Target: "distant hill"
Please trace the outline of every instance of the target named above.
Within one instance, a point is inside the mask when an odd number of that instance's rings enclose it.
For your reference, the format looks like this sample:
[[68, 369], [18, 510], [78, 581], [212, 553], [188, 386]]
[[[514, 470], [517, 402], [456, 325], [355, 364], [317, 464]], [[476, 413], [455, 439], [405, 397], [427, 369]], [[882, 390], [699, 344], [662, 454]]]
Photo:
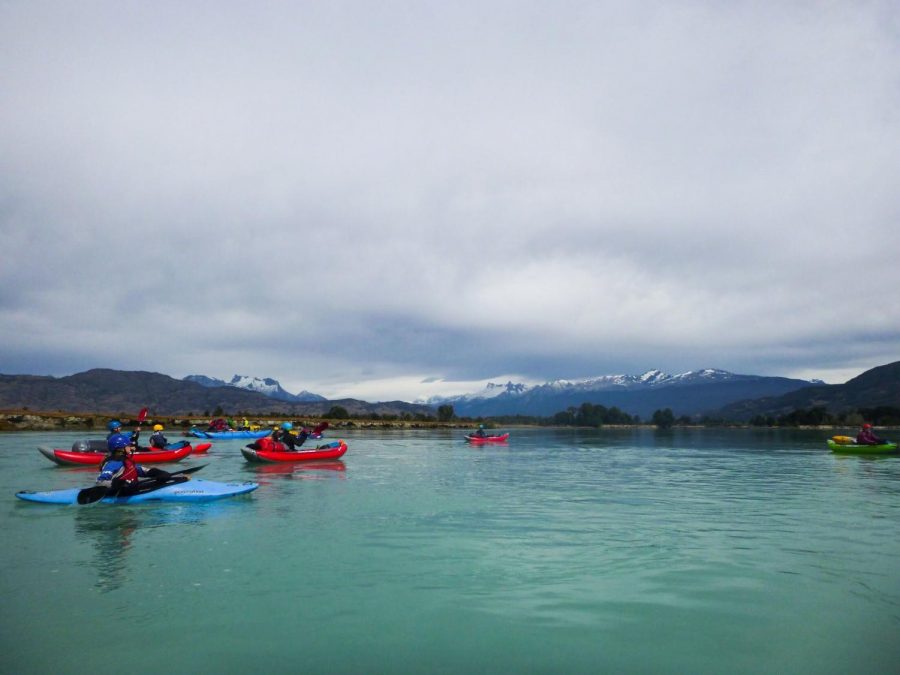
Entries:
[[340, 405], [352, 414], [434, 414], [434, 410], [426, 406], [397, 401], [373, 403], [352, 399], [332, 401], [293, 402], [276, 400], [261, 393], [232, 386], [206, 386], [193, 382], [176, 379], [163, 374], [140, 371], [121, 371], [109, 369], [95, 369], [59, 378], [45, 376], [19, 375], [0, 375], [0, 408], [40, 411], [135, 413], [144, 407], [150, 407], [151, 413], [171, 415], [192, 413], [197, 416], [220, 407], [228, 413], [245, 412], [249, 414], [322, 415], [334, 405]]
[[783, 394], [810, 385], [810, 381], [787, 378], [736, 374], [717, 369], [702, 369], [672, 376], [656, 369], [637, 375], [609, 375], [578, 381], [559, 380], [532, 387], [511, 383], [504, 385], [490, 384], [482, 392], [462, 396], [427, 399], [429, 405], [452, 404], [457, 415], [466, 416], [530, 415], [546, 416], [586, 403], [618, 408], [629, 414], [648, 418], [657, 410], [670, 408], [676, 416], [705, 414], [726, 404], [744, 399]]
[[270, 378], [262, 378], [246, 376], [235, 374], [229, 382], [201, 375], [189, 375], [182, 379], [186, 381], [195, 382], [207, 387], [219, 387], [230, 386], [260, 393], [277, 400], [292, 402], [326, 401], [326, 397], [306, 391], [302, 391], [297, 394], [291, 394], [283, 388], [277, 380]]
[[841, 385], [820, 385], [804, 387], [781, 396], [738, 401], [723, 407], [715, 412], [715, 416], [737, 420], [748, 420], [758, 415], [778, 417], [799, 409], [807, 409], [818, 406], [825, 407], [831, 414], [858, 409], [885, 406], [900, 408], [900, 361], [869, 370]]

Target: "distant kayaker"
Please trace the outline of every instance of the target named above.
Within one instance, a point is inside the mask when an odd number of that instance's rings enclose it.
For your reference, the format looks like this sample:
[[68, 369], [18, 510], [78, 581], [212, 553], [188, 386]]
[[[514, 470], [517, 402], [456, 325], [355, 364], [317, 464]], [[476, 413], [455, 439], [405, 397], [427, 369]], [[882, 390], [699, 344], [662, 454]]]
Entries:
[[487, 434], [484, 428], [484, 424], [481, 424], [476, 431], [475, 430], [474, 436], [481, 438], [483, 438], [487, 436]]
[[149, 444], [151, 448], [158, 449], [163, 449], [168, 443], [167, 439], [163, 433], [164, 427], [160, 424], [155, 424], [153, 427], [153, 433], [149, 439]]
[[878, 445], [885, 444], [887, 441], [876, 436], [872, 430], [872, 425], [868, 423], [864, 423], [861, 428], [856, 438], [857, 444], [864, 445]]
[[131, 450], [131, 436], [119, 433], [110, 437], [107, 442], [109, 455], [104, 461], [100, 468], [100, 473], [97, 478], [97, 485], [101, 485], [109, 488], [124, 496], [136, 492], [140, 486], [139, 478], [144, 477], [154, 478], [159, 484], [171, 479], [171, 473], [155, 468], [146, 469], [135, 462]]
[[229, 431], [233, 429], [224, 418], [217, 418], [210, 421], [207, 431], [212, 432], [216, 432]]

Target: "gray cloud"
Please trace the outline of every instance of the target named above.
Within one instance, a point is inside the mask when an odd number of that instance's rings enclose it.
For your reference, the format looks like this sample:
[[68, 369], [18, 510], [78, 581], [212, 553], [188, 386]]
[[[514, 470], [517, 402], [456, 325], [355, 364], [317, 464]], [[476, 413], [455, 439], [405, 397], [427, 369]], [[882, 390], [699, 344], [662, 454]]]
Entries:
[[4, 261], [0, 269], [0, 372], [67, 374], [93, 365], [228, 377], [234, 372], [277, 377], [286, 387], [341, 395], [384, 390], [383, 399], [416, 395], [402, 387], [512, 375], [531, 379], [712, 366], [747, 372], [841, 378], [898, 358], [900, 326], [897, 271], [900, 159], [900, 14], [893, 3], [779, 4], [621, 3], [416, 3], [157, 3], [145, 5], [7, 2], [0, 7], [0, 230]]

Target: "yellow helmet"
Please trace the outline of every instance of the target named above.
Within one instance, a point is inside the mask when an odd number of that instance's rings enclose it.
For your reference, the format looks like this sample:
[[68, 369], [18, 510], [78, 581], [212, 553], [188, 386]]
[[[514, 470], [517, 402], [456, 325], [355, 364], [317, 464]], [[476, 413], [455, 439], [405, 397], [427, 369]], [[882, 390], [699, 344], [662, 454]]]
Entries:
[[163, 429], [163, 425], [159, 424], [156, 424], [152, 427], [153, 431], [162, 431]]

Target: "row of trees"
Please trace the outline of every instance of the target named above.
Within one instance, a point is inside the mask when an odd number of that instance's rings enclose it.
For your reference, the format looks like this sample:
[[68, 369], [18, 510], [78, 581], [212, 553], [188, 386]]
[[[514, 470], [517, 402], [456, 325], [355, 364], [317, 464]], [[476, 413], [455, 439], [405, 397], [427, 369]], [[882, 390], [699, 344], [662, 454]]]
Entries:
[[823, 406], [816, 406], [811, 408], [795, 410], [787, 414], [775, 417], [758, 415], [750, 420], [751, 426], [815, 426], [819, 425], [832, 426], [847, 426], [854, 427], [866, 422], [879, 426], [887, 426], [900, 425], [900, 408], [888, 406], [882, 406], [870, 408], [859, 408], [854, 410], [831, 413]]
[[[457, 417], [452, 405], [446, 404], [437, 407], [436, 416], [419, 413], [384, 414], [370, 413], [355, 415], [342, 406], [334, 405], [320, 417], [335, 420], [358, 419], [394, 421], [422, 421], [488, 423], [495, 425], [523, 425], [600, 427], [604, 425], [638, 425], [642, 423], [640, 415], [631, 415], [614, 406], [610, 408], [586, 402], [577, 407], [573, 406], [549, 416], [509, 415], [486, 418], [482, 417]], [[767, 427], [828, 426], [860, 426], [864, 421], [879, 426], [900, 425], [900, 408], [883, 406], [831, 413], [823, 405], [806, 409], [799, 409], [780, 416], [769, 416], [757, 415], [749, 421], [750, 426]], [[706, 417], [675, 416], [670, 408], [655, 410], [649, 421], [660, 429], [680, 425], [720, 426], [733, 423], [733, 421]], [[218, 406], [212, 413], [211, 417], [223, 417], [226, 413]], [[285, 416], [283, 412], [270, 412], [271, 417]], [[238, 411], [235, 416], [249, 416]], [[209, 417], [211, 412], [205, 411], [204, 416]]]

